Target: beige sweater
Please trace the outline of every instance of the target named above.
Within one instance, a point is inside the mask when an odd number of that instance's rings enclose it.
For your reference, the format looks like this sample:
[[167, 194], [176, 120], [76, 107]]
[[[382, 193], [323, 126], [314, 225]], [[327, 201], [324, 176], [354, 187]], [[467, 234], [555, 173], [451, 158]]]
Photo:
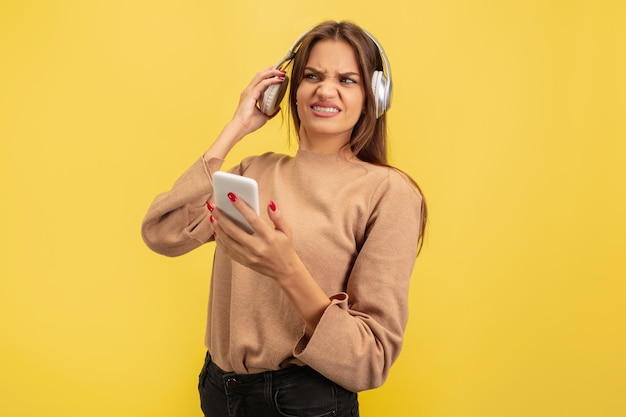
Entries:
[[[205, 343], [215, 362], [222, 369], [239, 373], [255, 373], [283, 368], [292, 365], [308, 365], [348, 390], [359, 391], [377, 387], [383, 383], [400, 351], [408, 314], [408, 287], [416, 255], [419, 234], [421, 197], [408, 180], [395, 170], [341, 157], [317, 154], [300, 150], [295, 157], [270, 153], [246, 159], [231, 171], [258, 180], [262, 207], [272, 199], [290, 222], [293, 232], [296, 251], [309, 271], [332, 301], [310, 339], [304, 336], [304, 323], [286, 296], [274, 281], [234, 262], [216, 248], [211, 282]], [[170, 191], [159, 195], [151, 205], [142, 225], [143, 239], [152, 250], [168, 256], [179, 256], [213, 239], [206, 202], [213, 201], [211, 174], [222, 166], [223, 160], [201, 158], [180, 177]], [[262, 208], [262, 217], [268, 217]]]

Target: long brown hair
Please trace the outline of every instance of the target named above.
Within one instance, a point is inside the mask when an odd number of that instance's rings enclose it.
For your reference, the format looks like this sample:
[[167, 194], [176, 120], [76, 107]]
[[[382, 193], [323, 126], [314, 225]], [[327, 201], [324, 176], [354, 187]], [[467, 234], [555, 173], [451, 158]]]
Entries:
[[373, 71], [383, 71], [383, 61], [378, 47], [370, 37], [356, 24], [345, 21], [339, 22], [327, 21], [321, 23], [309, 31], [302, 39], [293, 60], [289, 97], [289, 107], [295, 131], [298, 134], [300, 127], [300, 120], [297, 109], [296, 96], [299, 85], [304, 77], [304, 70], [313, 46], [320, 40], [329, 39], [346, 42], [353, 48], [364, 84], [365, 98], [364, 111], [352, 130], [349, 146], [356, 157], [365, 162], [392, 168], [402, 173], [420, 194], [422, 203], [421, 211], [419, 244], [418, 249], [422, 247], [427, 215], [427, 209], [423, 193], [418, 185], [409, 175], [398, 169], [389, 165], [388, 157], [386, 113], [376, 118], [375, 100], [371, 83]]

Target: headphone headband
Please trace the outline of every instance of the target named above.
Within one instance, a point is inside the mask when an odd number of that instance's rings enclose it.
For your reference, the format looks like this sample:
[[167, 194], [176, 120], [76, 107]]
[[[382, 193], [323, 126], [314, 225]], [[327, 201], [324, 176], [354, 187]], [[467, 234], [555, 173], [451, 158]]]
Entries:
[[[391, 74], [389, 62], [385, 53], [382, 47], [375, 37], [370, 33], [364, 29], [360, 28], [373, 42], [376, 46], [383, 62], [384, 67], [384, 71], [389, 84], [389, 88], [391, 89]], [[311, 29], [309, 29], [299, 36], [290, 48], [287, 54], [276, 64], [275, 68], [279, 67], [286, 62], [292, 60], [295, 56], [297, 48], [308, 33], [310, 33]]]

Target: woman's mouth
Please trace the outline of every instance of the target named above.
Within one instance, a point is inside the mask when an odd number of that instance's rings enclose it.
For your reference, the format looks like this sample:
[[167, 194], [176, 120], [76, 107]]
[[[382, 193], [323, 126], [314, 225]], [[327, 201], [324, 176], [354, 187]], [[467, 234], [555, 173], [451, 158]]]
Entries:
[[314, 111], [324, 113], [338, 113], [339, 111], [339, 109], [332, 107], [326, 107], [314, 105], [312, 108]]

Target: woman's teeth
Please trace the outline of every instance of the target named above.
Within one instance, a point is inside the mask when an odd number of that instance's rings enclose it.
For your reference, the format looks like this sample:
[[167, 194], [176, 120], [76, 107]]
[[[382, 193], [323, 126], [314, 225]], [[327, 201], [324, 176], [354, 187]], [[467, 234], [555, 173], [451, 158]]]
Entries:
[[338, 109], [334, 108], [327, 107], [313, 106], [313, 110], [320, 112], [333, 113], [335, 113], [339, 111]]

